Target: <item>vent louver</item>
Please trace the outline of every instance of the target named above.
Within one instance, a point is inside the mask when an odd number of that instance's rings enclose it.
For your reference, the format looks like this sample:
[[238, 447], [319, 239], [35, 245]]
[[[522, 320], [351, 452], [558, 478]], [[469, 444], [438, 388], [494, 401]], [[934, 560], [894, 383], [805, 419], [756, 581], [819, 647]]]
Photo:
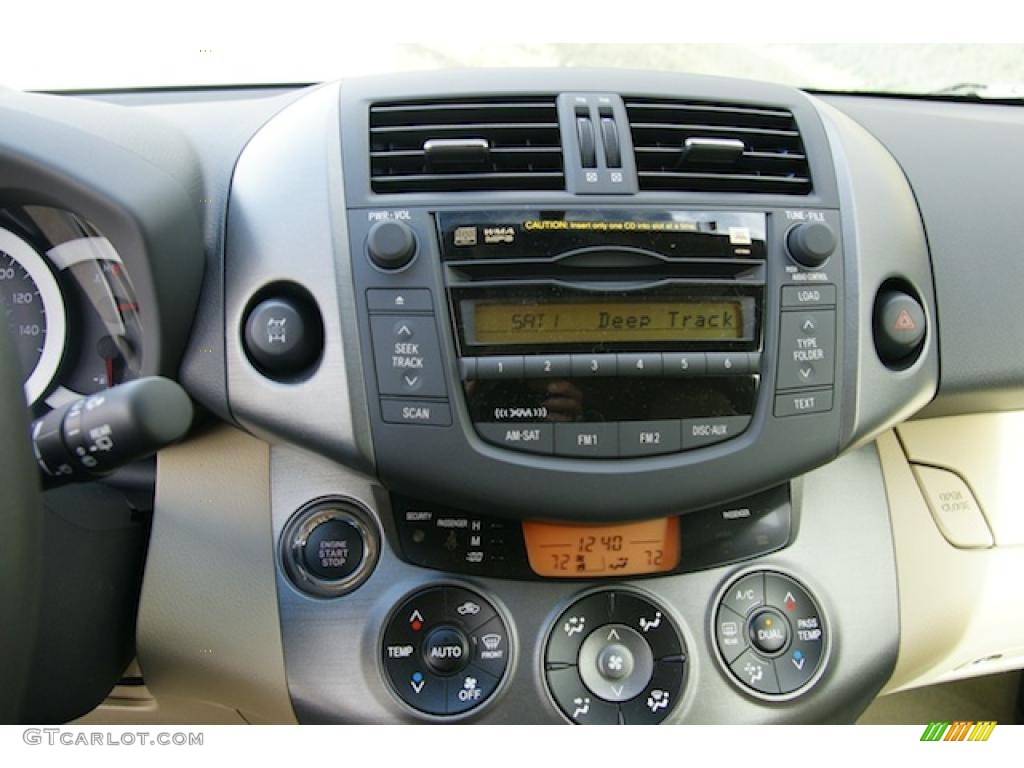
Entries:
[[563, 161], [556, 104], [552, 97], [389, 103], [374, 104], [370, 109], [371, 186], [374, 192], [381, 193], [564, 189]]
[[786, 109], [725, 104], [660, 100], [626, 99], [626, 106], [630, 123], [641, 190], [794, 194], [807, 195], [812, 188], [808, 161], [793, 114]]

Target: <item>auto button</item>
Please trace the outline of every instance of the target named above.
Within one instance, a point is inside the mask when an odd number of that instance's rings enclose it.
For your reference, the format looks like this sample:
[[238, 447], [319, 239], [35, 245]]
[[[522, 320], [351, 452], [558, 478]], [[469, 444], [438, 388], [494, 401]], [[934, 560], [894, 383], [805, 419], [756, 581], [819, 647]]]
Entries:
[[423, 656], [426, 663], [435, 672], [442, 675], [450, 675], [455, 674], [462, 670], [468, 662], [469, 650], [469, 643], [464, 633], [457, 628], [449, 626], [443, 626], [433, 629], [426, 638], [423, 647]]

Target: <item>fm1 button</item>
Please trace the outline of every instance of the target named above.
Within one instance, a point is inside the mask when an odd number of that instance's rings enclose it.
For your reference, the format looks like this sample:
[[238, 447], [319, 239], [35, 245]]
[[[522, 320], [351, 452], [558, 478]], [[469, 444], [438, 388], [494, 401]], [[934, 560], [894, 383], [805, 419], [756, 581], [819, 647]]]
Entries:
[[443, 626], [432, 630], [426, 638], [423, 647], [423, 656], [426, 663], [434, 671], [442, 675], [453, 675], [462, 670], [468, 664], [469, 648], [469, 643], [464, 633], [453, 627]]
[[759, 651], [768, 656], [776, 655], [784, 649], [788, 642], [790, 635], [788, 623], [785, 618], [774, 609], [763, 609], [754, 614], [749, 623], [748, 630], [751, 644]]

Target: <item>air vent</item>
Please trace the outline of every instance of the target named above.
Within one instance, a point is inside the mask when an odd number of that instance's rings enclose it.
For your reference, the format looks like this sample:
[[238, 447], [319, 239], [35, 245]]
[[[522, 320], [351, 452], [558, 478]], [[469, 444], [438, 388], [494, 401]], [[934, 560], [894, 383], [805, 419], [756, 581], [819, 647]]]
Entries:
[[553, 98], [512, 98], [496, 100], [469, 100], [375, 104], [370, 107], [371, 183], [374, 192], [385, 193], [499, 190], [564, 190], [563, 162], [556, 104]]
[[634, 146], [641, 190], [762, 193], [807, 195], [812, 189], [806, 154], [792, 113], [786, 109], [709, 103], [630, 99], [626, 101]]

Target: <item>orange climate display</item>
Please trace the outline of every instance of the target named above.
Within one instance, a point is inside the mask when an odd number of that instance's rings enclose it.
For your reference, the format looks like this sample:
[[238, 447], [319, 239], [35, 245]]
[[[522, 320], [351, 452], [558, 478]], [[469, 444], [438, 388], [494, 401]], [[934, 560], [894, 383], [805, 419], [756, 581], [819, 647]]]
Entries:
[[561, 578], [588, 577], [605, 575], [622, 576], [657, 573], [672, 571], [678, 566], [680, 554], [679, 523], [677, 516], [632, 523], [599, 526], [585, 525], [570, 525], [524, 521], [523, 529], [529, 563], [533, 571], [539, 576]]

